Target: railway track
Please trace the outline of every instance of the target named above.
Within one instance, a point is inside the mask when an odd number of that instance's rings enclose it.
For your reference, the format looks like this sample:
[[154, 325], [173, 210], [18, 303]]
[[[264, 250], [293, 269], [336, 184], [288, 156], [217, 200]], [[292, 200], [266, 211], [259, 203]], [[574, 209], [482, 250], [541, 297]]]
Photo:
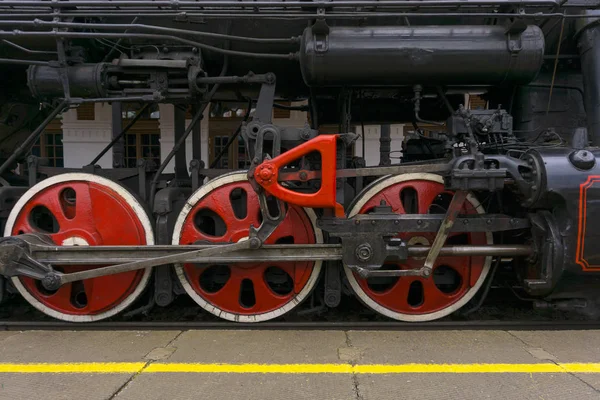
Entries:
[[600, 321], [588, 321], [584, 320], [572, 321], [560, 321], [480, 320], [478, 321], [441, 321], [421, 323], [406, 323], [390, 321], [362, 322], [268, 322], [257, 324], [250, 324], [214, 321], [154, 322], [137, 322], [127, 321], [84, 323], [71, 323], [56, 321], [35, 322], [31, 321], [0, 321], [0, 330], [9, 331], [52, 330], [195, 330], [370, 330], [407, 331], [424, 330], [428, 331], [443, 330], [583, 330], [600, 329]]

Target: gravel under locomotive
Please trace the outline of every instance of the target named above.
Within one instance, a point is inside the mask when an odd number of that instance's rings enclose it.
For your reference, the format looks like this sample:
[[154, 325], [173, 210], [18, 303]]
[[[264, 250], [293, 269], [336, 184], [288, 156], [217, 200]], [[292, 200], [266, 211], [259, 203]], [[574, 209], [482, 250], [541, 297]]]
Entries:
[[[150, 305], [168, 306], [177, 295], [188, 294], [200, 307], [221, 318], [241, 322], [266, 321], [290, 312], [311, 295], [333, 309], [345, 292], [355, 294], [365, 306], [385, 316], [402, 321], [431, 321], [482, 301], [499, 270], [510, 272], [511, 284], [541, 307], [595, 309], [600, 272], [600, 224], [593, 223], [600, 212], [600, 17], [597, 0], [374, 0], [286, 1], [0, 0], [0, 217], [4, 235], [0, 243], [1, 292], [18, 291], [32, 306], [57, 319], [78, 322], [95, 321], [118, 314], [144, 294]], [[89, 102], [175, 104], [175, 146], [160, 166], [140, 158], [137, 168], [99, 169], [95, 160], [79, 169], [50, 167], [29, 152], [46, 125], [61, 112]], [[246, 171], [219, 170], [201, 160], [200, 121], [210, 103], [244, 104], [252, 111], [227, 143], [242, 135], [252, 162]], [[348, 154], [361, 132], [350, 127], [381, 124], [380, 165], [367, 167], [363, 159]], [[273, 107], [306, 109], [310, 118], [305, 126], [283, 127], [272, 123]], [[390, 123], [405, 123], [414, 127], [399, 161], [390, 156]], [[490, 106], [485, 111], [464, 108], [465, 93], [481, 93]], [[116, 129], [107, 151], [117, 151], [133, 120], [124, 130]], [[185, 139], [192, 135], [192, 163], [185, 160]], [[323, 124], [338, 124], [338, 134], [318, 133]], [[424, 124], [437, 126], [435, 135], [422, 133]], [[174, 173], [163, 172], [171, 158], [175, 163]], [[193, 118], [186, 128], [185, 111], [190, 107]]]

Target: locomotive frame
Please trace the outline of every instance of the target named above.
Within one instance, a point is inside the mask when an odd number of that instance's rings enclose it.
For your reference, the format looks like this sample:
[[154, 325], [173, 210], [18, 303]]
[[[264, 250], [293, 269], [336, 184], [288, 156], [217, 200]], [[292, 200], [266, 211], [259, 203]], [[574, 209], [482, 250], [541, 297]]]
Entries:
[[[588, 223], [597, 214], [600, 143], [597, 71], [600, 66], [596, 2], [535, 0], [401, 1], [333, 1], [329, 2], [263, 1], [36, 1], [0, 1], [0, 24], [5, 53], [0, 63], [24, 73], [33, 102], [19, 89], [2, 97], [4, 104], [26, 108], [39, 101], [52, 106], [42, 122], [12, 147], [0, 166], [0, 198], [6, 220], [5, 236], [0, 242], [0, 275], [9, 278], [30, 303], [51, 316], [80, 323], [110, 317], [136, 301], [153, 274], [153, 302], [167, 306], [177, 293], [187, 292], [206, 310], [223, 318], [240, 322], [257, 322], [281, 316], [306, 299], [322, 274], [324, 303], [331, 308], [339, 304], [344, 281], [367, 306], [386, 316], [407, 321], [433, 320], [451, 314], [478, 295], [484, 297], [503, 258], [510, 260], [516, 280], [530, 297], [559, 307], [581, 297], [594, 308], [600, 228]], [[175, 146], [158, 167], [139, 159], [138, 168], [101, 169], [94, 164], [138, 121], [135, 117], [90, 164], [76, 170], [43, 166], [39, 159], [29, 155], [26, 185], [8, 171], [22, 161], [47, 124], [65, 109], [87, 102], [163, 102], [193, 107], [193, 117], [186, 129], [184, 113], [176, 112]], [[254, 113], [232, 136], [227, 145], [242, 134], [252, 161], [247, 173], [208, 169], [200, 158], [200, 121], [209, 102], [216, 100], [256, 104]], [[345, 150], [358, 136], [349, 131], [352, 114], [371, 121], [413, 121], [418, 141], [431, 151], [423, 160], [390, 165], [389, 131], [382, 130], [379, 167], [364, 167], [364, 160], [346, 160]], [[308, 98], [312, 126], [285, 128], [273, 124], [271, 114], [279, 99]], [[97, 309], [89, 310], [93, 297], [85, 283], [106, 281], [113, 285], [126, 274], [131, 283], [110, 305], [99, 299]], [[70, 233], [34, 225], [30, 214], [45, 199], [55, 205]], [[131, 39], [131, 54], [108, 62], [118, 45], [105, 54], [96, 54], [84, 44], [94, 38]], [[418, 125], [444, 118], [442, 158], [433, 153], [429, 139], [419, 134]], [[456, 94], [483, 88], [496, 110], [466, 110]], [[288, 18], [309, 26], [289, 37], [263, 37]], [[569, 111], [552, 111], [553, 98], [585, 111], [586, 123], [568, 118]], [[200, 228], [204, 210], [230, 215], [223, 228], [214, 218], [208, 234]], [[114, 215], [124, 216], [123, 241], [102, 221]], [[225, 210], [222, 201], [234, 203], [233, 190], [243, 192], [245, 214], [239, 217], [239, 207]], [[318, 134], [318, 121], [339, 122], [340, 134]], [[455, 270], [453, 290], [435, 281], [441, 270]], [[55, 51], [27, 48], [23, 41], [30, 38], [55, 44]], [[213, 293], [201, 286], [205, 269], [216, 268], [211, 286], [222, 286]], [[185, 165], [185, 139], [193, 137], [194, 160]], [[230, 33], [265, 24], [261, 37]], [[208, 21], [206, 30], [180, 29], [172, 25], [194, 25], [197, 18]], [[251, 285], [255, 303], [242, 305], [243, 285]], [[72, 289], [63, 307], [52, 303], [66, 286]], [[217, 294], [236, 278], [239, 287], [226, 296]], [[482, 195], [497, 197], [497, 204], [483, 208]], [[161, 44], [157, 54], [142, 51], [146, 43]], [[266, 282], [269, 263], [277, 263], [270, 287]], [[175, 159], [175, 174], [163, 174], [170, 160]], [[414, 287], [420, 286], [421, 299], [413, 300]], [[95, 200], [107, 208], [96, 213]], [[579, 54], [561, 54], [563, 46]], [[117, 290], [103, 289], [108, 298]], [[185, 45], [181, 52], [167, 47]], [[568, 83], [574, 73], [579, 84]], [[434, 204], [444, 212], [431, 213]]]

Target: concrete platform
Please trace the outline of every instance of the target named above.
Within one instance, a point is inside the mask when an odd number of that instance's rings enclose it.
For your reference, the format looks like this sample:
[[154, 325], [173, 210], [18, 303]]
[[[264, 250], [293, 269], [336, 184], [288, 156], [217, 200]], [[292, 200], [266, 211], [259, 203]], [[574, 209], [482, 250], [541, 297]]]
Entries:
[[76, 332], [52, 331], [0, 332], [0, 399], [216, 399], [338, 399], [342, 400], [401, 399], [600, 399], [600, 331], [537, 332], [489, 331], [387, 332], [359, 331], [206, 331], [162, 331]]

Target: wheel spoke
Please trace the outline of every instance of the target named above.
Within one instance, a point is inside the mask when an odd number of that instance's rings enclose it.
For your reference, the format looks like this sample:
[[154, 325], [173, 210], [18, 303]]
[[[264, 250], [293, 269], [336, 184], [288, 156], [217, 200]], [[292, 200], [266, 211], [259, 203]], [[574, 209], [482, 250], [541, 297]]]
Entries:
[[408, 303], [408, 296], [410, 285], [418, 278], [408, 276], [406, 277], [399, 277], [394, 285], [389, 289], [380, 293], [372, 291], [373, 298], [380, 303], [393, 307], [404, 309], [410, 307]]
[[419, 278], [419, 280], [423, 286], [423, 303], [418, 307], [429, 312], [433, 312], [445, 308], [454, 296], [450, 296], [442, 292], [436, 285], [433, 278]]
[[425, 185], [415, 185], [417, 190], [417, 194], [418, 214], [428, 214], [431, 206], [436, 199], [443, 191], [443, 185], [434, 185], [429, 184]]
[[283, 300], [284, 301], [291, 298], [292, 294], [285, 296], [281, 296], [275, 293], [267, 283], [265, 277], [266, 265], [263, 264], [258, 266], [247, 269], [244, 272], [244, 278], [252, 281], [256, 304], [255, 304], [254, 308], [261, 310], [270, 310], [278, 308]]
[[215, 304], [218, 304], [224, 307], [233, 308], [233, 309], [240, 308], [240, 295], [242, 282], [244, 275], [234, 268], [230, 268], [231, 273], [229, 278], [221, 289], [213, 293], [204, 292], [204, 296], [210, 301]]
[[[178, 276], [185, 290], [201, 307], [222, 318], [234, 321], [253, 322], [270, 319], [280, 315], [297, 305], [309, 292], [317, 281], [311, 278], [320, 272], [316, 262], [290, 262], [273, 264], [259, 263], [243, 263], [228, 265], [230, 276], [227, 282], [216, 293], [207, 293], [200, 284], [200, 274], [195, 267], [188, 265], [183, 266], [183, 274], [179, 271]], [[237, 241], [249, 236], [250, 224], [257, 228], [262, 217], [258, 197], [248, 182], [245, 173], [235, 173], [215, 179], [211, 187], [202, 187], [192, 196], [200, 200], [189, 210], [184, 210], [179, 218], [184, 218], [180, 237], [173, 244], [189, 244], [201, 239], [203, 235], [196, 229], [190, 227], [193, 223], [193, 215], [206, 204], [208, 198], [213, 206], [217, 199], [231, 203], [230, 194], [233, 190], [239, 189], [246, 192], [246, 214], [244, 218], [237, 218], [232, 207], [219, 213], [228, 228], [227, 234], [221, 237], [211, 237], [209, 242], [218, 243], [229, 241]], [[310, 244], [316, 242], [315, 228], [304, 210], [290, 205], [284, 219], [271, 236], [267, 239], [267, 243], [283, 243]], [[294, 284], [289, 293], [281, 295], [289, 288], [290, 277]], [[280, 268], [282, 271], [265, 272], [270, 267]], [[218, 282], [218, 276], [206, 277]], [[282, 276], [284, 271], [289, 277]]]

